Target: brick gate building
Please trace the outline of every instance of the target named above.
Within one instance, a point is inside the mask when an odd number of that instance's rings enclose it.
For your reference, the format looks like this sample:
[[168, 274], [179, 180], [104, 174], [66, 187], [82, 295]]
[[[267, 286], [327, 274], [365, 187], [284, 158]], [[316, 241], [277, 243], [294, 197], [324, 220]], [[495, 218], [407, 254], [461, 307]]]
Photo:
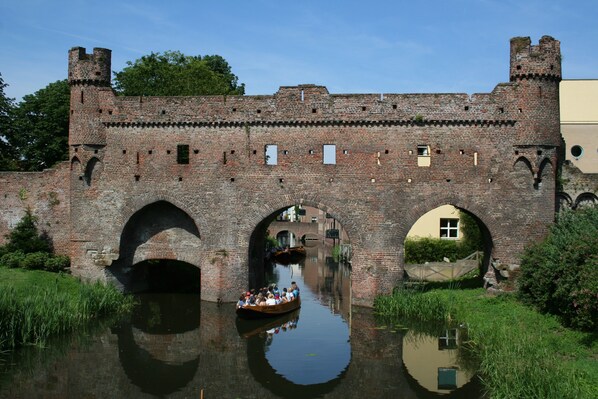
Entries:
[[325, 87], [312, 85], [281, 87], [276, 94], [260, 96], [118, 97], [111, 88], [111, 50], [74, 48], [69, 53], [68, 79], [71, 86], [70, 161], [44, 173], [0, 173], [3, 197], [0, 233], [8, 231], [29, 205], [53, 239], [56, 248], [72, 257], [72, 272], [85, 278], [115, 281], [126, 289], [132, 287], [135, 265], [147, 259], [177, 259], [201, 269], [201, 295], [205, 300], [233, 300], [260, 276], [265, 229], [282, 210], [297, 204], [319, 208], [338, 220], [347, 232], [353, 248], [352, 304], [370, 305], [376, 294], [389, 292], [403, 276], [403, 243], [408, 231], [421, 215], [445, 203], [472, 214], [482, 227], [486, 243], [486, 258], [503, 265], [516, 265], [525, 245], [544, 236], [555, 212], [555, 173], [560, 142], [559, 121], [560, 42], [544, 35], [536, 46], [527, 38], [511, 38], [510, 82], [498, 84], [490, 94], [330, 94]]

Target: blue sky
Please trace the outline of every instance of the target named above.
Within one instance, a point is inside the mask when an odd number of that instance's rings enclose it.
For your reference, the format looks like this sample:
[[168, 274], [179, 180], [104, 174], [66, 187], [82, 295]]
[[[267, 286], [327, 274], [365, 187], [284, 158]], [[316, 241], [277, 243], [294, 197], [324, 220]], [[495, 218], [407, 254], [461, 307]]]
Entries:
[[0, 72], [7, 86], [4, 93], [17, 100], [67, 76], [67, 52], [72, 47], [104, 47], [113, 50], [112, 69], [119, 71], [129, 62], [152, 52], [179, 50], [188, 55], [220, 54], [226, 59], [241, 82], [246, 83], [246, 94], [273, 94], [279, 86], [313, 83], [327, 86], [331, 93], [382, 93], [456, 92], [465, 93], [490, 92], [497, 83], [508, 81], [509, 39], [515, 36], [530, 36], [535, 45], [542, 35], [549, 35], [561, 41], [563, 57], [563, 77], [567, 79], [598, 78], [598, 0], [526, 0], [352, 1], [329, 0], [309, 1], [223, 0], [219, 1], [137, 0], [51, 0], [0, 0]]

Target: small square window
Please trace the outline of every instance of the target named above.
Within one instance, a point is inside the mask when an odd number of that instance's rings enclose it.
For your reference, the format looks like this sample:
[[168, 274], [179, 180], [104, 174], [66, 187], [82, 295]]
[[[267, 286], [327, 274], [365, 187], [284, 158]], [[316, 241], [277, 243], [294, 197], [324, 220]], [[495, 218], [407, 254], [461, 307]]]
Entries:
[[440, 218], [440, 239], [459, 239], [459, 219], [448, 219]]

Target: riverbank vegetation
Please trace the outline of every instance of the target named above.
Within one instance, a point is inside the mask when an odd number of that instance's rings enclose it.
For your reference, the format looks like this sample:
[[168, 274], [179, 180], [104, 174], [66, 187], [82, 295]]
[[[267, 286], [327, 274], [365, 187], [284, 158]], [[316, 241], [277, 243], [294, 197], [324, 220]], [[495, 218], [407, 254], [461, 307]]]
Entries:
[[598, 388], [598, 347], [596, 330], [598, 313], [598, 206], [561, 214], [544, 241], [530, 247], [523, 254], [518, 278], [508, 283], [519, 291], [489, 296], [483, 289], [462, 289], [473, 286], [465, 282], [429, 283], [409, 289], [407, 284], [397, 288], [392, 295], [377, 298], [374, 305], [377, 314], [390, 324], [400, 323], [401, 318], [425, 323], [442, 322], [452, 328], [459, 326], [466, 329], [466, 337], [460, 349], [477, 360], [479, 374], [490, 398], [594, 398]]
[[125, 296], [112, 286], [99, 283], [91, 284], [83, 284], [72, 276], [62, 273], [54, 273], [38, 270], [11, 269], [0, 266], [0, 350], [11, 349], [24, 345], [44, 345], [49, 337], [71, 332], [81, 328], [99, 317], [116, 314], [130, 310], [133, 305], [133, 298]]
[[489, 297], [483, 289], [441, 289], [429, 291], [404, 289], [396, 291], [393, 295], [377, 298], [374, 305], [377, 313], [389, 324], [400, 323], [400, 317], [420, 321], [442, 321], [452, 326], [465, 326], [467, 330], [467, 341], [462, 343], [461, 349], [468, 351], [479, 362], [479, 374], [490, 398], [593, 398], [598, 389], [598, 347], [595, 334], [574, 331], [561, 326], [555, 317], [541, 314], [520, 303], [512, 293]]
[[43, 345], [50, 337], [67, 333], [83, 328], [93, 320], [106, 315], [112, 315], [132, 309], [133, 299], [125, 296], [112, 286], [99, 283], [93, 284], [84, 284], [75, 278], [65, 273], [70, 263], [69, 257], [53, 254], [50, 241], [42, 234], [38, 233], [35, 216], [28, 209], [24, 216], [7, 237], [7, 243], [0, 248], [0, 350], [11, 349], [24, 345]]

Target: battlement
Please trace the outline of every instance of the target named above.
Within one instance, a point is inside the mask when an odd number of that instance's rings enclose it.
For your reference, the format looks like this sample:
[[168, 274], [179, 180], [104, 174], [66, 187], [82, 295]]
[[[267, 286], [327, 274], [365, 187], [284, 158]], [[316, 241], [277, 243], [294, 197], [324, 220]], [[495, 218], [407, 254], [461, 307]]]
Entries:
[[111, 50], [102, 48], [94, 48], [92, 54], [87, 54], [85, 48], [81, 47], [74, 47], [69, 52], [69, 63], [68, 68], [69, 76], [68, 80], [70, 85], [81, 84], [88, 84], [102, 86], [110, 86], [111, 82]]
[[531, 41], [529, 37], [516, 37], [511, 39], [510, 44], [510, 80], [515, 81], [525, 79], [543, 79], [561, 81], [561, 63], [560, 42], [549, 36], [543, 36], [540, 40], [538, 45], [531, 45]]

